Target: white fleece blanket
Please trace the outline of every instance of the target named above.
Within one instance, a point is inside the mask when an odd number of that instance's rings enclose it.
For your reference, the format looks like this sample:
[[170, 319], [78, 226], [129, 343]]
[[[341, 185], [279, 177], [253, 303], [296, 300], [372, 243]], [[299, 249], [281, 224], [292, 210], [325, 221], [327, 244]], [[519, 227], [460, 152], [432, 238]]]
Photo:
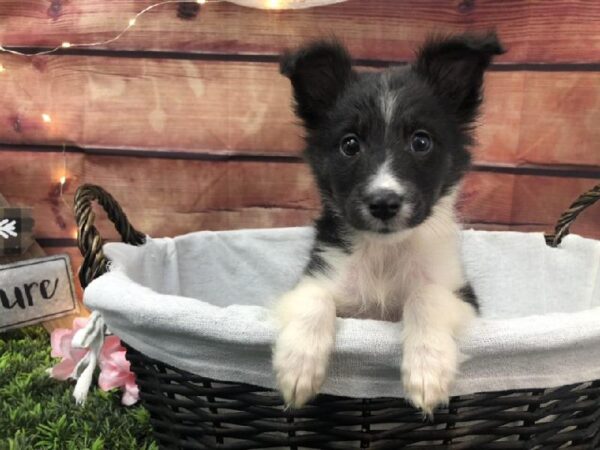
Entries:
[[[85, 293], [85, 304], [102, 315], [110, 330], [141, 352], [179, 368], [208, 377], [274, 387], [270, 356], [276, 329], [270, 318], [268, 305], [297, 281], [307, 258], [312, 239], [312, 230], [307, 228], [277, 229], [195, 233], [175, 238], [149, 239], [145, 246], [135, 247], [122, 244], [107, 244], [104, 251], [112, 261], [111, 271], [90, 284]], [[558, 250], [547, 247], [541, 233], [464, 231], [463, 249], [466, 272], [480, 299], [482, 314], [461, 342], [461, 350], [467, 357], [452, 391], [455, 396], [477, 392], [522, 388], [552, 387], [600, 378], [600, 242], [569, 235]], [[322, 391], [333, 394], [358, 397], [403, 396], [400, 379], [400, 324], [372, 320], [338, 319], [336, 347], [328, 378]]]

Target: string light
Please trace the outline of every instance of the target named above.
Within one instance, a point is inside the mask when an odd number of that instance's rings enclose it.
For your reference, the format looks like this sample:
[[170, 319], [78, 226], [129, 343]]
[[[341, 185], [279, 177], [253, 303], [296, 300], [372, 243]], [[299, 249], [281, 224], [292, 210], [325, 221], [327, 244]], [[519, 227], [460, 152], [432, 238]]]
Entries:
[[6, 69], [1, 63], [0, 65], [0, 73], [4, 73], [6, 70]]
[[[148, 12], [163, 5], [170, 4], [188, 3], [190, 0], [165, 0], [152, 4], [138, 12], [136, 15], [128, 20], [128, 25], [115, 36], [106, 40], [84, 43], [73, 43], [66, 41], [55, 47], [50, 49], [34, 53], [25, 53], [10, 49], [0, 44], [0, 52], [4, 52], [20, 56], [37, 56], [51, 54], [56, 52], [61, 49], [105, 46], [118, 40], [128, 31], [137, 24], [137, 19]], [[263, 7], [270, 9], [281, 9], [292, 4], [297, 4], [302, 3], [306, 0], [264, 0]], [[194, 0], [198, 4], [203, 5], [207, 3], [221, 3], [227, 0]], [[0, 70], [0, 74], [5, 70]]]
[[[118, 40], [137, 23], [137, 19], [148, 12], [163, 5], [170, 4], [188, 3], [189, 0], [165, 0], [152, 4], [138, 12], [134, 17], [130, 18], [126, 27], [113, 37], [102, 41], [83, 43], [72, 43], [67, 41], [63, 42], [59, 46], [46, 50], [34, 53], [24, 53], [16, 50], [8, 49], [1, 44], [0, 45], [0, 51], [21, 56], [39, 56], [54, 53], [61, 49], [70, 48], [92, 47], [105, 46]], [[226, 0], [195, 0], [197, 3], [202, 5], [206, 3], [220, 3]]]
[[51, 123], [52, 121], [51, 116], [49, 114], [45, 113], [44, 112], [41, 116], [44, 123]]

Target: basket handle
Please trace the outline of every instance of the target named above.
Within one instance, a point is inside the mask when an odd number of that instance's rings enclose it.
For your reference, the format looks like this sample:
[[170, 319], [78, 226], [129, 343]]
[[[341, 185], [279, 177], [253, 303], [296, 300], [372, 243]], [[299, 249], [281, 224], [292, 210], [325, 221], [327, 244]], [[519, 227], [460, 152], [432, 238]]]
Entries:
[[126, 215], [117, 202], [109, 193], [99, 186], [88, 184], [78, 187], [75, 195], [74, 210], [78, 231], [78, 246], [81, 253], [84, 258], [83, 263], [79, 271], [79, 280], [84, 288], [94, 279], [106, 272], [108, 261], [102, 250], [104, 241], [95, 226], [95, 215], [92, 209], [92, 202], [97, 201], [103, 208], [119, 233], [123, 242], [134, 245], [140, 245], [144, 243], [146, 238], [144, 234], [135, 229], [129, 222]]
[[565, 236], [569, 234], [569, 228], [581, 212], [593, 204], [600, 199], [600, 183], [582, 195], [574, 202], [568, 208], [559, 218], [555, 226], [553, 234], [549, 233], [545, 235], [546, 244], [552, 247], [557, 247]]

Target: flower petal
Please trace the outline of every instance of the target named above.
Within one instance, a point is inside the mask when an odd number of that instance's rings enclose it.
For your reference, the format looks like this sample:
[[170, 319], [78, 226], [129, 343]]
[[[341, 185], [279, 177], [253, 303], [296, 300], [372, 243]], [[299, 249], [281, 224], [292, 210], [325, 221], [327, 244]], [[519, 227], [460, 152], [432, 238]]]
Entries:
[[77, 363], [88, 353], [89, 349], [81, 349], [71, 348], [69, 353], [67, 357]]
[[137, 384], [133, 383], [134, 384], [128, 383], [125, 387], [123, 395], [121, 401], [123, 405], [129, 406], [135, 404], [139, 399], [139, 389]]
[[56, 379], [65, 380], [69, 378], [73, 371], [75, 367], [75, 363], [70, 360], [64, 360], [57, 364], [51, 369], [50, 376]]
[[64, 328], [60, 328], [52, 331], [51, 336], [51, 357], [58, 357], [63, 356], [61, 347], [61, 343], [63, 338], [66, 334], [70, 333], [72, 331]]
[[71, 343], [72, 338], [73, 334], [74, 334], [72, 330], [68, 330], [67, 332], [62, 334], [60, 339], [58, 343], [58, 350], [56, 354], [60, 353], [60, 356], [65, 357], [70, 357], [71, 351], [72, 350]]
[[90, 318], [86, 317], [78, 317], [73, 320], [72, 327], [74, 331], [76, 331], [86, 326]]
[[120, 369], [121, 370], [125, 372], [129, 372], [130, 370], [130, 363], [126, 358], [126, 354], [125, 350], [124, 350], [113, 353], [112, 360]]
[[103, 368], [100, 373], [99, 377], [98, 382], [100, 386], [103, 390], [109, 390], [118, 387], [124, 386], [128, 380], [128, 373], [124, 373], [114, 366], [112, 365], [108, 365]]
[[109, 359], [112, 353], [119, 351], [123, 351], [125, 349], [121, 345], [120, 339], [116, 336], [112, 335], [107, 337], [106, 338], [101, 351], [100, 356], [100, 360]]
[[121, 380], [119, 380], [110, 373], [105, 371], [102, 371], [99, 376], [98, 380], [98, 384], [101, 389], [105, 391], [108, 391], [115, 388], [122, 386]]

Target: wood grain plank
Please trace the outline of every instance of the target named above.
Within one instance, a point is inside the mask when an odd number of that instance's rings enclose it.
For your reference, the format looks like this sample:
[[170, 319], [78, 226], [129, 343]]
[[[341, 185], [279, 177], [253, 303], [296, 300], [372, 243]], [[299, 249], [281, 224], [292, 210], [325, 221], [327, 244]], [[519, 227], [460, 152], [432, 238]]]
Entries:
[[[347, 43], [356, 58], [402, 61], [410, 59], [414, 51], [429, 33], [454, 33], [469, 30], [497, 29], [510, 51], [500, 61], [509, 62], [597, 62], [600, 49], [600, 4], [594, 0], [554, 0], [550, 2], [531, 0], [514, 0], [509, 2], [497, 0], [440, 2], [436, 0], [350, 0], [345, 3], [307, 10], [285, 11], [254, 10], [226, 3], [205, 5], [196, 21], [187, 21], [176, 18], [176, 5], [167, 5], [155, 10], [138, 20], [137, 26], [108, 48], [122, 50], [161, 50], [165, 51], [273, 55], [285, 47], [294, 46], [308, 39], [335, 34]], [[123, 28], [134, 14], [153, 1], [128, 0], [108, 2], [101, 0], [58, 1], [50, 3], [45, 0], [3, 0], [0, 16], [3, 25], [0, 31], [0, 41], [5, 45], [32, 46], [55, 46], [64, 41], [85, 42], [104, 40], [112, 37]]]
[[[545, 74], [537, 72], [528, 74], [524, 84], [521, 114], [519, 128], [519, 135], [517, 158], [519, 162], [538, 162], [542, 164], [586, 164], [590, 162], [600, 167], [600, 71], [591, 76], [580, 73], [571, 73], [567, 77], [559, 73]], [[512, 128], [507, 123], [506, 133]]]
[[[107, 57], [57, 56], [29, 59], [0, 55], [0, 62], [8, 69], [0, 77], [0, 100], [4, 107], [0, 112], [0, 142], [34, 144], [61, 144], [65, 142], [86, 148], [118, 149], [226, 154], [298, 155], [302, 146], [302, 132], [291, 112], [289, 82], [279, 75], [275, 64], [232, 62], [135, 59], [123, 59]], [[484, 163], [527, 164], [560, 164], [600, 167], [600, 126], [600, 72], [520, 72], [492, 72], [487, 75], [486, 102], [477, 135], [480, 143], [474, 151], [476, 161]], [[43, 112], [51, 115], [53, 121], [48, 124], [41, 120]]]
[[75, 187], [83, 183], [83, 154], [66, 154], [67, 168], [67, 179], [64, 188], [64, 196], [60, 197], [60, 177], [64, 175], [63, 165], [64, 161], [61, 153], [46, 153], [9, 151], [0, 153], [0, 190], [11, 204], [19, 207], [30, 206], [34, 208], [33, 213], [35, 224], [33, 232], [36, 238], [52, 237], [73, 238], [77, 235], [71, 205]]
[[[33, 206], [36, 223], [35, 233], [38, 238], [74, 238], [76, 229], [71, 211], [72, 197], [76, 186], [84, 182], [99, 184], [114, 195], [137, 228], [153, 236], [171, 236], [204, 229], [212, 230], [307, 225], [317, 215], [319, 204], [308, 169], [303, 164], [251, 162], [217, 162], [170, 160], [128, 157], [114, 157], [67, 154], [68, 180], [63, 199], [58, 196], [56, 179], [52, 174], [53, 168], [62, 162], [61, 154], [9, 151], [0, 153], [0, 190], [12, 204]], [[465, 182], [459, 207], [461, 216], [466, 223], [483, 223], [512, 226], [534, 225], [549, 231], [562, 211], [581, 193], [595, 184], [598, 180], [472, 172]], [[600, 208], [594, 208], [581, 217], [581, 228], [597, 235], [600, 221]], [[113, 239], [119, 239], [103, 213], [98, 213], [98, 226], [103, 236]]]
[[[29, 60], [4, 55], [0, 60], [7, 70], [0, 79], [3, 109], [0, 120], [7, 125], [0, 130], [0, 141], [14, 143], [74, 143], [82, 147], [163, 149], [178, 151], [215, 151], [223, 153], [261, 149], [269, 154], [296, 152], [301, 147], [300, 130], [295, 127], [290, 107], [290, 91], [287, 80], [279, 76], [275, 65], [194, 61], [121, 60], [113, 58], [71, 57], [54, 57]], [[43, 124], [41, 113], [51, 114], [52, 124]]]
[[[512, 212], [513, 222], [528, 224], [538, 224], [544, 221], [539, 218], [558, 218], [579, 195], [589, 190], [599, 183], [600, 179], [577, 179], [529, 176], [520, 176], [515, 178], [514, 193], [512, 204]], [[585, 234], [588, 230], [596, 233], [600, 231], [600, 204], [595, 204], [590, 207], [579, 216], [573, 227], [574, 231], [580, 230]], [[555, 220], [552, 220], [551, 225], [555, 225]]]
[[[63, 198], [59, 196], [58, 181], [62, 172], [63, 158], [60, 153], [15, 152], [0, 152], [0, 189], [14, 205], [34, 205], [35, 236], [46, 238], [75, 238], [76, 226], [71, 212], [74, 192], [77, 186], [86, 182], [102, 185], [118, 199], [136, 227], [154, 236], [174, 235], [201, 229], [221, 229], [245, 227], [282, 226], [294, 223], [308, 223], [314, 215], [317, 203], [307, 168], [299, 164], [210, 162], [137, 158], [86, 156], [79, 154], [67, 154], [67, 180]], [[101, 233], [112, 238], [117, 238], [111, 225], [103, 218], [99, 223]]]
[[[583, 193], [597, 185], [600, 179], [521, 175], [495, 174], [484, 172], [472, 172], [467, 177], [459, 203], [462, 221], [481, 229], [503, 229], [503, 225], [510, 229], [518, 231], [552, 231], [560, 215]], [[600, 238], [600, 205], [596, 204], [581, 214], [572, 227], [572, 232], [589, 237]], [[491, 228], [484, 227], [487, 223]]]

